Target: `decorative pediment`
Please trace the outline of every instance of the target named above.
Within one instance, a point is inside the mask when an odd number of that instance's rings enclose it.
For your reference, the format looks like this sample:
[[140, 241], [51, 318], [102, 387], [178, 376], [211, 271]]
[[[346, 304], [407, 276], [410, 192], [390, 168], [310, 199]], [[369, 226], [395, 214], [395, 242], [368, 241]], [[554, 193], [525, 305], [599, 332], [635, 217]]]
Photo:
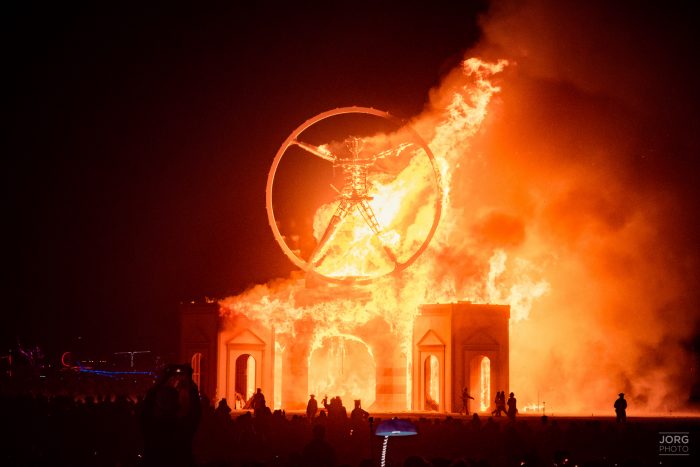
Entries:
[[445, 344], [433, 330], [428, 330], [424, 336], [420, 339], [417, 345], [422, 347], [427, 346], [444, 346]]
[[228, 343], [229, 344], [239, 345], [254, 346], [265, 346], [266, 343], [261, 339], [254, 333], [248, 329], [247, 329], [233, 337]]

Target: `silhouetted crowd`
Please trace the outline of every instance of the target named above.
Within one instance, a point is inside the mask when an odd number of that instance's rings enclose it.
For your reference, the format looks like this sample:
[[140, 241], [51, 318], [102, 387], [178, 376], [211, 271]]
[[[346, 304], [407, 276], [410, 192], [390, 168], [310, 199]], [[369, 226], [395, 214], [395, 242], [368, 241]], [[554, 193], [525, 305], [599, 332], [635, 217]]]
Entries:
[[[83, 466], [130, 466], [153, 465], [217, 467], [232, 466], [378, 466], [383, 438], [372, 435], [380, 420], [361, 408], [359, 400], [349, 416], [339, 397], [317, 404], [314, 397], [308, 411], [291, 414], [267, 408], [262, 394], [256, 398], [253, 411], [233, 412], [224, 399], [215, 408], [206, 397], [200, 397], [175, 371], [171, 375], [158, 381], [141, 400], [122, 396], [4, 395], [0, 397], [3, 425], [0, 466], [60, 465]], [[516, 420], [505, 417], [421, 417], [417, 414], [410, 417], [418, 432], [418, 436], [389, 438], [387, 466], [441, 466], [620, 465], [659, 465], [657, 438], [659, 432], [678, 425], [678, 420], [652, 420], [617, 423], [612, 417], [608, 420], [535, 417], [520, 417]], [[690, 420], [691, 430], [697, 431], [698, 423]]]

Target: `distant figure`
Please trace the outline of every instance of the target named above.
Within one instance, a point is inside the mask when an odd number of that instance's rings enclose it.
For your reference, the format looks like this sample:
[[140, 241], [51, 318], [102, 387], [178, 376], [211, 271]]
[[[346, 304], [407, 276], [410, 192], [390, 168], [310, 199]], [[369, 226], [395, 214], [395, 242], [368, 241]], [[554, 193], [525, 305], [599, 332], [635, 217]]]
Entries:
[[325, 441], [325, 427], [322, 425], [315, 425], [313, 428], [313, 438], [304, 448], [302, 453], [303, 465], [310, 467], [331, 467], [335, 466], [335, 453], [333, 448], [329, 443]]
[[501, 391], [500, 396], [500, 400], [499, 405], [501, 412], [506, 413], [507, 413], [507, 403], [505, 393], [505, 391]]
[[231, 409], [228, 405], [227, 403], [227, 399], [226, 398], [222, 398], [219, 402], [216, 409], [215, 408], [215, 413], [219, 416], [223, 418], [228, 417], [230, 417]]
[[619, 393], [619, 398], [615, 401], [614, 406], [616, 414], [616, 419], [617, 423], [626, 421], [626, 414], [627, 402], [624, 397], [624, 393]]
[[188, 365], [168, 365], [158, 380], [145, 396], [143, 403], [140, 422], [144, 441], [144, 466], [159, 466], [188, 467], [195, 466], [192, 451], [192, 441], [200, 420], [201, 408], [197, 386], [192, 380], [192, 368]]
[[517, 412], [517, 401], [515, 397], [513, 392], [511, 392], [509, 396], [509, 398], [507, 402], [507, 415], [511, 420], [515, 420], [515, 419]]
[[467, 387], [463, 387], [462, 393], [461, 394], [462, 408], [460, 411], [460, 415], [463, 411], [468, 417], [469, 413], [469, 399], [474, 400], [474, 397], [471, 396], [468, 391]]
[[311, 394], [306, 409], [306, 413], [309, 420], [312, 421], [315, 417], [318, 410], [318, 404], [314, 394]]
[[338, 396], [331, 399], [330, 403], [328, 403], [328, 399], [326, 395], [323, 400], [323, 405], [327, 411], [329, 420], [343, 420], [347, 419], [347, 410], [342, 404], [342, 399]]
[[504, 391], [500, 391], [496, 394], [494, 402], [495, 404], [495, 408], [492, 412], [492, 415], [500, 417], [502, 412], [506, 412], [506, 408], [505, 393]]
[[350, 417], [350, 435], [355, 439], [366, 439], [370, 433], [370, 426], [368, 423], [370, 419], [368, 412], [361, 408], [361, 400], [354, 400], [354, 408], [351, 412]]
[[267, 409], [265, 398], [262, 392], [261, 393], [261, 388], [257, 388], [256, 393], [252, 397], [251, 407], [253, 410], [255, 416], [267, 415], [270, 411], [268, 407]]
[[361, 408], [361, 400], [355, 400], [354, 402], [355, 406], [351, 413], [351, 419], [355, 422], [366, 422], [369, 417], [369, 413]]
[[255, 393], [253, 394], [252, 399], [252, 408], [254, 409], [257, 407], [261, 407], [266, 405], [265, 397], [264, 396], [261, 390], [261, 388], [257, 388]]

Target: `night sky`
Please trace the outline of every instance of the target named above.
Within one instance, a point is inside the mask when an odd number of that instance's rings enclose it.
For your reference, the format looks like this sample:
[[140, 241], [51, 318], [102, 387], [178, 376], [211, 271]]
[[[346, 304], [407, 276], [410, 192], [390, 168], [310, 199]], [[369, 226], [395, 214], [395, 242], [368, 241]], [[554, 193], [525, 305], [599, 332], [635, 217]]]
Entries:
[[4, 201], [7, 269], [1, 344], [8, 349], [19, 337], [24, 345], [38, 343], [51, 354], [67, 350], [103, 353], [111, 351], [149, 349], [167, 354], [175, 348], [178, 302], [234, 294], [253, 284], [286, 274], [293, 268], [273, 239], [265, 214], [264, 194], [267, 172], [278, 146], [298, 124], [322, 111], [345, 105], [373, 106], [407, 118], [421, 111], [429, 92], [478, 38], [477, 14], [488, 9], [482, 1], [436, 7], [351, 5], [280, 8], [274, 1], [252, 6], [231, 6], [225, 9], [126, 9], [14, 8], [5, 15], [6, 69], [11, 79], [5, 89], [10, 105], [10, 148], [5, 154]]
[[[267, 224], [264, 199], [267, 170], [280, 144], [298, 124], [325, 110], [352, 105], [375, 107], [405, 118], [418, 114], [428, 102], [430, 92], [470, 49], [496, 51], [483, 45], [479, 16], [492, 14], [493, 6], [477, 1], [416, 6], [406, 2], [280, 7], [275, 1], [216, 9], [197, 7], [87, 9], [12, 7], [4, 15], [5, 94], [9, 107], [9, 144], [4, 152], [5, 288], [0, 343], [7, 350], [20, 338], [23, 344], [39, 344], [51, 355], [67, 350], [100, 353], [148, 349], [170, 356], [176, 347], [178, 303], [185, 301], [224, 297], [290, 272], [293, 268], [276, 243]], [[572, 64], [562, 68], [562, 75], [576, 72], [576, 53], [591, 57], [590, 43], [606, 51], [629, 51], [631, 73], [620, 74], [617, 89], [637, 109], [649, 108], [649, 121], [658, 120], [659, 146], [672, 142], [667, 153], [652, 145], [647, 162], [641, 162], [645, 183], [659, 185], [659, 193], [670, 190], [680, 200], [675, 217], [686, 216], [669, 234], [686, 247], [691, 272], [698, 259], [698, 171], [697, 52], [692, 14], [678, 7], [626, 7], [616, 1], [602, 23], [585, 24], [591, 32], [571, 41]], [[594, 91], [609, 70], [625, 69], [601, 59], [586, 69], [589, 74], [581, 79]], [[657, 70], [648, 64], [663, 56]], [[609, 50], [605, 39], [614, 27]], [[527, 32], [528, 23], [514, 25]]]

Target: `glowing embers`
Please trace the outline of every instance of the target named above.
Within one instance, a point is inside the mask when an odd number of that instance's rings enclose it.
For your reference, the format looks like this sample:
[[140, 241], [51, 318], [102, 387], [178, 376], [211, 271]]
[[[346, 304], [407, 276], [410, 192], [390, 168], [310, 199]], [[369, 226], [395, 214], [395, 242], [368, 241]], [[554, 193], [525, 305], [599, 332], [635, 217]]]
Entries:
[[357, 337], [351, 336], [334, 336], [324, 339], [321, 347], [313, 350], [309, 358], [308, 382], [309, 392], [316, 395], [320, 402], [326, 395], [329, 399], [337, 396], [341, 397], [343, 404], [346, 408], [353, 406], [352, 400], [361, 399], [363, 407], [370, 407], [376, 398], [376, 365], [375, 360], [368, 345]]

